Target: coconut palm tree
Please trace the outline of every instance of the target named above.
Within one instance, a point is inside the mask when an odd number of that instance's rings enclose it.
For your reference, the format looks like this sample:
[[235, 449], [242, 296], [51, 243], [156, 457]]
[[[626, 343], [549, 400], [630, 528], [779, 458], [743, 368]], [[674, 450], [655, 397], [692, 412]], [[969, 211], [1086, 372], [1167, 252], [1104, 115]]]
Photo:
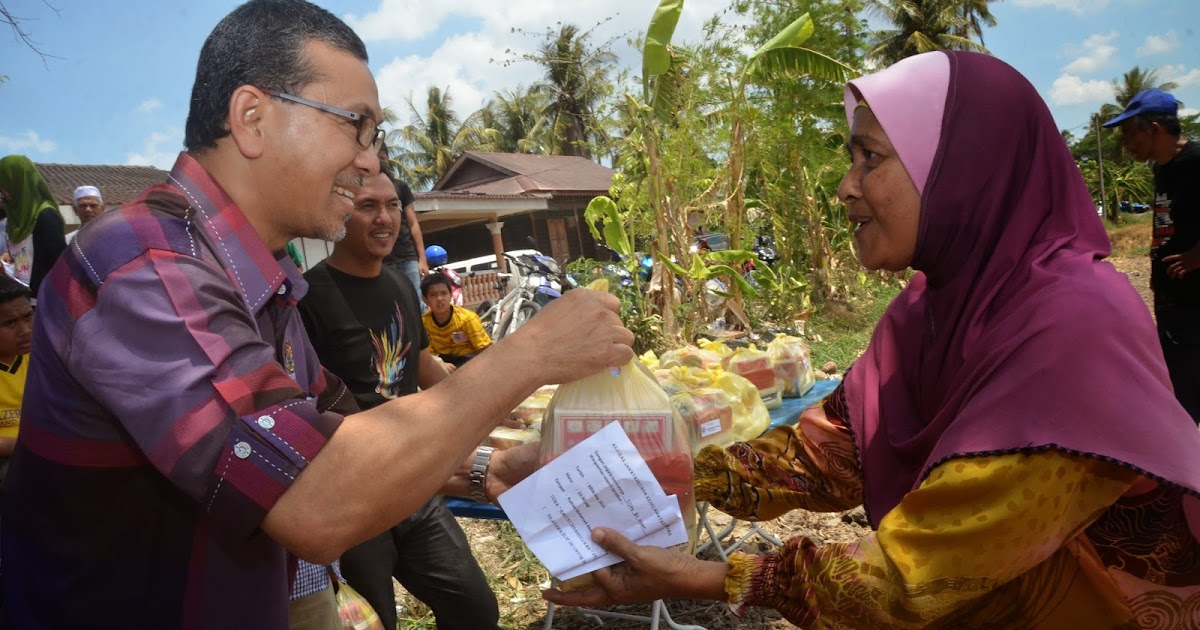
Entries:
[[1178, 84], [1171, 82], [1159, 82], [1158, 70], [1154, 69], [1143, 70], [1138, 66], [1134, 66], [1131, 70], [1123, 74], [1121, 79], [1113, 81], [1114, 98], [1119, 112], [1126, 107], [1136, 94], [1146, 89], [1155, 88], [1165, 92], [1169, 92], [1178, 88]]
[[515, 153], [547, 153], [552, 142], [546, 113], [548, 98], [544, 92], [525, 90], [519, 85], [518, 88], [496, 93], [478, 113], [478, 126], [484, 130], [486, 141], [483, 148], [493, 151]]
[[590, 47], [588, 41], [590, 32], [581, 32], [575, 25], [567, 24], [561, 27], [556, 36], [552, 34], [531, 59], [543, 66], [546, 78], [532, 87], [530, 91], [545, 95], [549, 101], [545, 111], [554, 143], [550, 151], [557, 154], [592, 157], [591, 144], [601, 126], [596, 119], [601, 102], [611, 94], [612, 86], [609, 75], [616, 62], [616, 57], [606, 46]]
[[[972, 19], [967, 15], [974, 15], [985, 24], [991, 15], [988, 11], [985, 16], [964, 9], [965, 0], [869, 0], [868, 11], [882, 18], [890, 24], [893, 28], [876, 31], [869, 38], [868, 57], [874, 62], [886, 66], [912, 55], [938, 50], [964, 50], [988, 52], [983, 45], [970, 39], [969, 35], [973, 30]], [[976, 0], [970, 4], [982, 4], [986, 13], [987, 0]]]
[[410, 123], [404, 127], [389, 133], [388, 142], [403, 174], [415, 189], [424, 190], [436, 183], [464, 151], [473, 150], [484, 144], [486, 133], [472, 121], [462, 123], [453, 107], [453, 100], [448, 88], [429, 87], [427, 94], [424, 113], [420, 112], [410, 97], [406, 100], [410, 113]]
[[984, 45], [983, 32], [983, 26], [993, 27], [997, 25], [997, 20], [990, 12], [989, 4], [998, 0], [957, 0], [961, 17], [964, 19], [964, 23], [955, 34], [964, 37], [976, 37], [981, 45]]

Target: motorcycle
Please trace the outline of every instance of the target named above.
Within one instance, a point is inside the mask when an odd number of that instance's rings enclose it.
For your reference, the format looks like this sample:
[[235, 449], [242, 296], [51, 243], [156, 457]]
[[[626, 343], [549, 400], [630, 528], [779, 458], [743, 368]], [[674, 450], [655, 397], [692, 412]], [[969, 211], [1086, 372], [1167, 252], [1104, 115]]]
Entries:
[[504, 254], [511, 266], [512, 273], [498, 273], [496, 287], [503, 295], [497, 303], [486, 301], [477, 308], [485, 329], [493, 340], [497, 340], [515, 331], [543, 307], [561, 296], [562, 292], [576, 286], [574, 279], [563, 272], [557, 262], [551, 257], [539, 254], [524, 254], [517, 256]]

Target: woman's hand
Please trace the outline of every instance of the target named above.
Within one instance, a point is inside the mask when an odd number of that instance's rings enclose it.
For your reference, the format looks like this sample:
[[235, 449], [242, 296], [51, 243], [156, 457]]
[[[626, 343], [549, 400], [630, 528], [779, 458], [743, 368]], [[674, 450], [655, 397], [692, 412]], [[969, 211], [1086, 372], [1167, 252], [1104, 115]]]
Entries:
[[542, 592], [545, 599], [558, 605], [577, 606], [601, 606], [605, 605], [650, 602], [658, 599], [673, 598], [706, 599], [720, 601], [725, 600], [724, 583], [727, 565], [719, 562], [703, 561], [681, 552], [650, 546], [639, 546], [609, 528], [596, 528], [592, 533], [593, 540], [606, 550], [624, 559], [624, 563], [598, 570], [593, 574], [594, 584], [578, 591], [564, 592], [554, 589]]
[[494, 504], [499, 495], [505, 492], [537, 470], [540, 464], [539, 456], [540, 442], [532, 442], [504, 450], [494, 451], [485, 482], [485, 495]]

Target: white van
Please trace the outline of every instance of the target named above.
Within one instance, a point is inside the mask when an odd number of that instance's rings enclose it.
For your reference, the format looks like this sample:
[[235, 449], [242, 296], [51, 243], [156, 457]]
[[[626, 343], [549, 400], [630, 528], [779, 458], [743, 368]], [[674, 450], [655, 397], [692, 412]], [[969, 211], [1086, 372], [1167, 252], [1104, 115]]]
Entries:
[[[461, 261], [451, 262], [441, 267], [452, 270], [464, 277], [472, 273], [487, 272], [493, 272], [498, 270], [497, 260], [494, 254], [477, 257]], [[520, 250], [511, 250], [505, 253], [515, 257], [528, 254], [541, 255], [541, 252], [531, 249], [524, 249]]]

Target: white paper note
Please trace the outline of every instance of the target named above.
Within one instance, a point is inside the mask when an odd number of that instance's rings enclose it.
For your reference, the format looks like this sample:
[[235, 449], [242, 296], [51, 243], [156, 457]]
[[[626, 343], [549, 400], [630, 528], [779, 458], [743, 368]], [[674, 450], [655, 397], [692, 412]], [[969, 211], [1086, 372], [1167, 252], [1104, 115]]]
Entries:
[[566, 579], [621, 562], [620, 558], [606, 552], [591, 541], [591, 529], [600, 526], [614, 529], [638, 544], [665, 547], [686, 542], [687, 534], [676, 498], [665, 493], [619, 423], [614, 422], [595, 433], [498, 497], [498, 501], [523, 540], [556, 579]]

